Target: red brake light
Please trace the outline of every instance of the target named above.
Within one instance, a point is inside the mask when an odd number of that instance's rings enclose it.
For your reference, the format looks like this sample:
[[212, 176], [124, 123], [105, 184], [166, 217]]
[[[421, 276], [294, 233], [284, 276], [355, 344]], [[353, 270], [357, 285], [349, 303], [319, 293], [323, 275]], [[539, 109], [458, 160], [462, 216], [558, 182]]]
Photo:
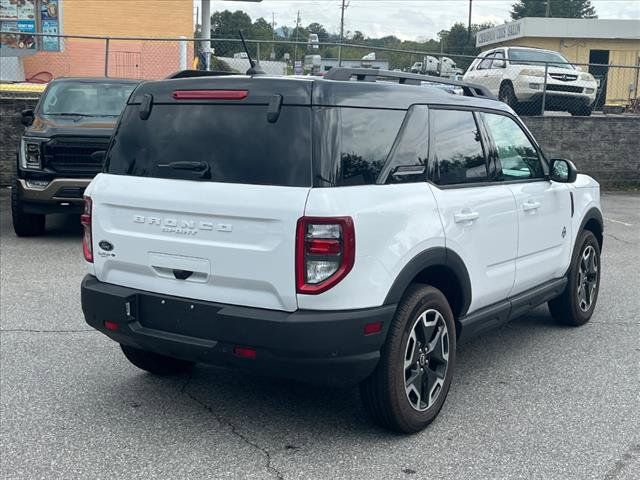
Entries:
[[172, 94], [173, 99], [178, 100], [243, 100], [248, 96], [249, 92], [248, 90], [175, 90]]
[[298, 293], [305, 294], [319, 294], [331, 288], [341, 281], [352, 269], [355, 259], [355, 231], [352, 217], [303, 217], [298, 220], [296, 236], [296, 288]]
[[84, 210], [80, 218], [84, 231], [82, 244], [83, 246], [83, 253], [86, 261], [93, 263], [92, 238], [92, 201], [90, 197], [86, 196], [84, 198]]

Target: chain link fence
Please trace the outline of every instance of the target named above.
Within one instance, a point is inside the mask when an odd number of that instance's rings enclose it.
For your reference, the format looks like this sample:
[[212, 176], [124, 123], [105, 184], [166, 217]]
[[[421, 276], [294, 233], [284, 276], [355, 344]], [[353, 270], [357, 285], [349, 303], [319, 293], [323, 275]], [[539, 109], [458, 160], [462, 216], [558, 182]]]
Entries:
[[[322, 75], [335, 66], [396, 70], [457, 79], [486, 86], [499, 99], [508, 103], [522, 115], [541, 115], [550, 112], [588, 116], [592, 111], [621, 114], [640, 114], [640, 56], [633, 65], [581, 64], [530, 60], [517, 62], [505, 59], [395, 49], [364, 45], [266, 40], [247, 40], [248, 51], [253, 59], [258, 59], [266, 73], [277, 75]], [[42, 83], [58, 77], [116, 77], [146, 80], [163, 78], [179, 70], [196, 69], [244, 73], [250, 65], [241, 40], [216, 38], [207, 40], [187, 38], [160, 39], [156, 38], [116, 38], [58, 35], [60, 52], [35, 51], [29, 55], [11, 57], [0, 49], [0, 81]]]

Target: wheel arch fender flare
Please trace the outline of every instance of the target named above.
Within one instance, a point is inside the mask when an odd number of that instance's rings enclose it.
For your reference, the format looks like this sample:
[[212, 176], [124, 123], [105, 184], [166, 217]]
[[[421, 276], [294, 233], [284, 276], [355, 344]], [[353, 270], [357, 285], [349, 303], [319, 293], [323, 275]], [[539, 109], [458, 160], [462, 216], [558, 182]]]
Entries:
[[406, 290], [420, 274], [430, 268], [435, 267], [445, 268], [452, 273], [457, 284], [460, 303], [457, 314], [461, 316], [467, 313], [472, 297], [472, 290], [470, 278], [468, 271], [462, 259], [457, 253], [450, 249], [443, 247], [434, 247], [423, 251], [411, 259], [403, 268], [397, 276], [386, 296], [384, 304], [395, 304], [399, 302]]
[[[601, 250], [603, 245], [604, 227], [603, 217], [601, 211], [596, 207], [591, 207], [585, 214], [582, 219], [579, 227], [576, 234], [576, 241], [581, 231], [586, 230], [584, 229], [590, 230], [587, 226], [595, 223], [599, 229], [599, 232], [594, 232], [599, 244]], [[573, 248], [574, 254], [576, 249], [578, 246], [576, 243]]]

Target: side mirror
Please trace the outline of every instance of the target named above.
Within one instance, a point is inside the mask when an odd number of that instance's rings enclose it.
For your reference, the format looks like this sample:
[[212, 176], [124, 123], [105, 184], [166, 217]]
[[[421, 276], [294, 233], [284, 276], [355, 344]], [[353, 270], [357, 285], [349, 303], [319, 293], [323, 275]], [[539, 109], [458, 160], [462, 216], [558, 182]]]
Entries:
[[106, 151], [104, 150], [100, 150], [102, 151], [97, 151], [93, 152], [90, 156], [91, 159], [97, 163], [103, 163], [106, 155]]
[[494, 60], [492, 64], [493, 68], [506, 68], [506, 64], [505, 60], [501, 59], [499, 60]]
[[21, 123], [26, 127], [28, 127], [32, 125], [34, 120], [34, 110], [32, 109], [26, 109], [21, 112]]
[[575, 166], [571, 161], [563, 159], [552, 159], [550, 167], [550, 180], [561, 183], [572, 183], [576, 181], [577, 175], [577, 170]]
[[582, 72], [583, 70], [581, 66], [576, 66], [574, 67], [577, 71]]

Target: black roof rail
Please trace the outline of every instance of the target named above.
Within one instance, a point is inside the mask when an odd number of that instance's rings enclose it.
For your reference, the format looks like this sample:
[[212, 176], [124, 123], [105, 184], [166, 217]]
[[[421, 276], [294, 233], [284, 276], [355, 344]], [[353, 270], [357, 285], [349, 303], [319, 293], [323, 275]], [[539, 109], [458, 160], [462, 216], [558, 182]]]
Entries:
[[183, 70], [172, 73], [166, 77], [166, 79], [189, 78], [211, 76], [220, 76], [239, 75], [235, 72], [223, 71], [216, 71], [194, 70]]
[[379, 79], [398, 79], [398, 83], [409, 85], [421, 85], [426, 82], [457, 86], [462, 88], [465, 96], [476, 97], [482, 97], [495, 100], [495, 96], [484, 86], [441, 77], [432, 76], [412, 73], [364, 68], [354, 68], [334, 67], [324, 75], [324, 79], [340, 81], [349, 81], [354, 78], [358, 81], [375, 82]]

